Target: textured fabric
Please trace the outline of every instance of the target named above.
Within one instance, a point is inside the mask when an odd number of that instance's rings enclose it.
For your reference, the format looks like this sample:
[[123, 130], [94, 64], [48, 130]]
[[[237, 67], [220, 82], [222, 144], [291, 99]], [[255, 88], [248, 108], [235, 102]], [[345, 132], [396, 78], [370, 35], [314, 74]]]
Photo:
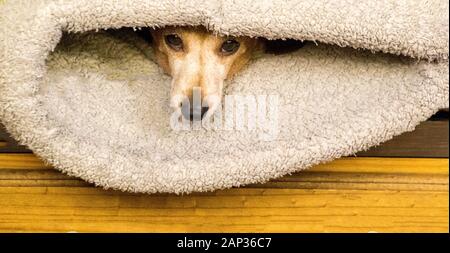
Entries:
[[[439, 0], [371, 1], [342, 0], [338, 1], [313, 0], [293, 1], [270, 0], [258, 1], [170, 1], [166, 0], [92, 1], [20, 1], [14, 0], [0, 6], [0, 118], [10, 133], [23, 144], [27, 145], [38, 155], [62, 171], [104, 187], [136, 192], [165, 192], [186, 193], [194, 191], [206, 191], [261, 182], [369, 148], [406, 131], [411, 131], [440, 108], [448, 107], [448, 2]], [[285, 55], [264, 55], [252, 61], [248, 67], [227, 83], [226, 95], [276, 95], [278, 107], [276, 125], [273, 129], [175, 131], [169, 127], [171, 112], [169, 106], [170, 80], [153, 61], [150, 46], [133, 34], [124, 31], [114, 34], [98, 31], [105, 28], [160, 26], [169, 24], [188, 25], [203, 25], [216, 32], [225, 34], [313, 40], [297, 52]], [[63, 31], [84, 32], [63, 36]], [[260, 138], [269, 132], [273, 138]]]

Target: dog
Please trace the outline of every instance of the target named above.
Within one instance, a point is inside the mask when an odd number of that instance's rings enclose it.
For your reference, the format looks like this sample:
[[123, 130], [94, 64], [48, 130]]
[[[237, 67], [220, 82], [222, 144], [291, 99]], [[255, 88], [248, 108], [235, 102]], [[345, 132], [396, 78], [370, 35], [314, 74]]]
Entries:
[[[201, 26], [187, 27], [177, 27], [170, 26], [156, 29], [150, 29], [151, 40], [157, 62], [167, 74], [172, 77], [170, 107], [182, 114], [185, 119], [196, 120], [209, 118], [221, 104], [225, 80], [230, 78], [243, 69], [254, 56], [264, 52], [269, 52], [274, 54], [290, 52], [303, 46], [303, 43], [292, 40], [269, 41], [262, 38], [223, 36], [216, 35]], [[200, 100], [196, 102], [194, 96]]]

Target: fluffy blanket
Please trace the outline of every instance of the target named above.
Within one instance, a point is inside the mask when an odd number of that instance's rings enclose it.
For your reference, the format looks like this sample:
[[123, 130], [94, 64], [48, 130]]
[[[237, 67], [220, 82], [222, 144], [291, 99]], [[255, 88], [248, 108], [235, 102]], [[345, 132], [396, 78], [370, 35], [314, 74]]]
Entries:
[[[255, 1], [189, 0], [185, 1], [155, 0], [104, 1], [98, 0], [10, 0], [0, 5], [0, 119], [13, 136], [59, 170], [104, 187], [127, 191], [151, 193], [160, 192], [188, 193], [194, 191], [206, 191], [261, 182], [307, 168], [313, 165], [358, 152], [385, 141], [405, 131], [411, 131], [440, 108], [448, 107], [448, 72], [449, 2], [444, 0], [377, 0], [371, 1], [349, 0], [271, 0]], [[283, 55], [264, 55], [252, 61], [248, 67], [227, 83], [225, 94], [231, 97], [247, 98], [248, 111], [228, 114], [223, 109], [224, 124], [214, 127], [173, 128], [169, 106], [170, 80], [153, 61], [150, 46], [133, 33], [123, 30], [111, 32], [103, 29], [158, 27], [167, 25], [203, 25], [215, 33], [264, 37], [271, 39], [289, 38], [312, 41], [298, 51]], [[249, 115], [260, 115], [252, 126]], [[239, 119], [244, 119], [244, 125], [235, 124]]]

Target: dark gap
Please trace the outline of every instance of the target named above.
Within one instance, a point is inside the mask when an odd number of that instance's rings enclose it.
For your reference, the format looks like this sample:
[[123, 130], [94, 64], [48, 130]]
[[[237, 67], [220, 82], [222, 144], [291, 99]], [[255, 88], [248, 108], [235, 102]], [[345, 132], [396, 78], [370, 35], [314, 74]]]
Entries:
[[298, 50], [302, 48], [307, 42], [291, 39], [286, 39], [284, 40], [280, 39], [274, 40], [270, 40], [264, 39], [266, 48], [266, 53], [278, 55], [283, 54], [287, 54]]
[[431, 121], [438, 121], [449, 120], [449, 110], [447, 109], [443, 110], [441, 110], [439, 111], [428, 119]]
[[[301, 41], [293, 39], [281, 39], [271, 40], [264, 38], [258, 38], [264, 41], [265, 45], [265, 53], [273, 54], [277, 55], [290, 53], [302, 48], [306, 43], [306, 42]], [[152, 43], [152, 38], [148, 27], [143, 27], [134, 31], [137, 35], [149, 43]], [[132, 30], [131, 28], [123, 28], [121, 29]]]
[[135, 31], [136, 34], [147, 42], [150, 43], [152, 43], [152, 39], [153, 40], [149, 30], [149, 28], [144, 27]]

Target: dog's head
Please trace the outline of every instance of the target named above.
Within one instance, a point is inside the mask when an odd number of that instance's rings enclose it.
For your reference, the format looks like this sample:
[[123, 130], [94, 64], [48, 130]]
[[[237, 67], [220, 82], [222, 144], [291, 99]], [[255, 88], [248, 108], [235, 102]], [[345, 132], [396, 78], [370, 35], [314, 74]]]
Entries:
[[[224, 80], [232, 76], [238, 72], [248, 63], [255, 51], [263, 49], [263, 43], [256, 38], [242, 37], [223, 37], [215, 35], [201, 27], [167, 27], [163, 28], [151, 30], [155, 54], [159, 65], [173, 78], [172, 82], [170, 106], [179, 111], [187, 102], [191, 107], [189, 118], [195, 115], [201, 115], [200, 118], [204, 116], [212, 115], [217, 108], [221, 103]], [[193, 97], [200, 97], [203, 107], [197, 103], [193, 103]], [[196, 92], [200, 93], [196, 96]], [[189, 115], [183, 114], [185, 117]]]

